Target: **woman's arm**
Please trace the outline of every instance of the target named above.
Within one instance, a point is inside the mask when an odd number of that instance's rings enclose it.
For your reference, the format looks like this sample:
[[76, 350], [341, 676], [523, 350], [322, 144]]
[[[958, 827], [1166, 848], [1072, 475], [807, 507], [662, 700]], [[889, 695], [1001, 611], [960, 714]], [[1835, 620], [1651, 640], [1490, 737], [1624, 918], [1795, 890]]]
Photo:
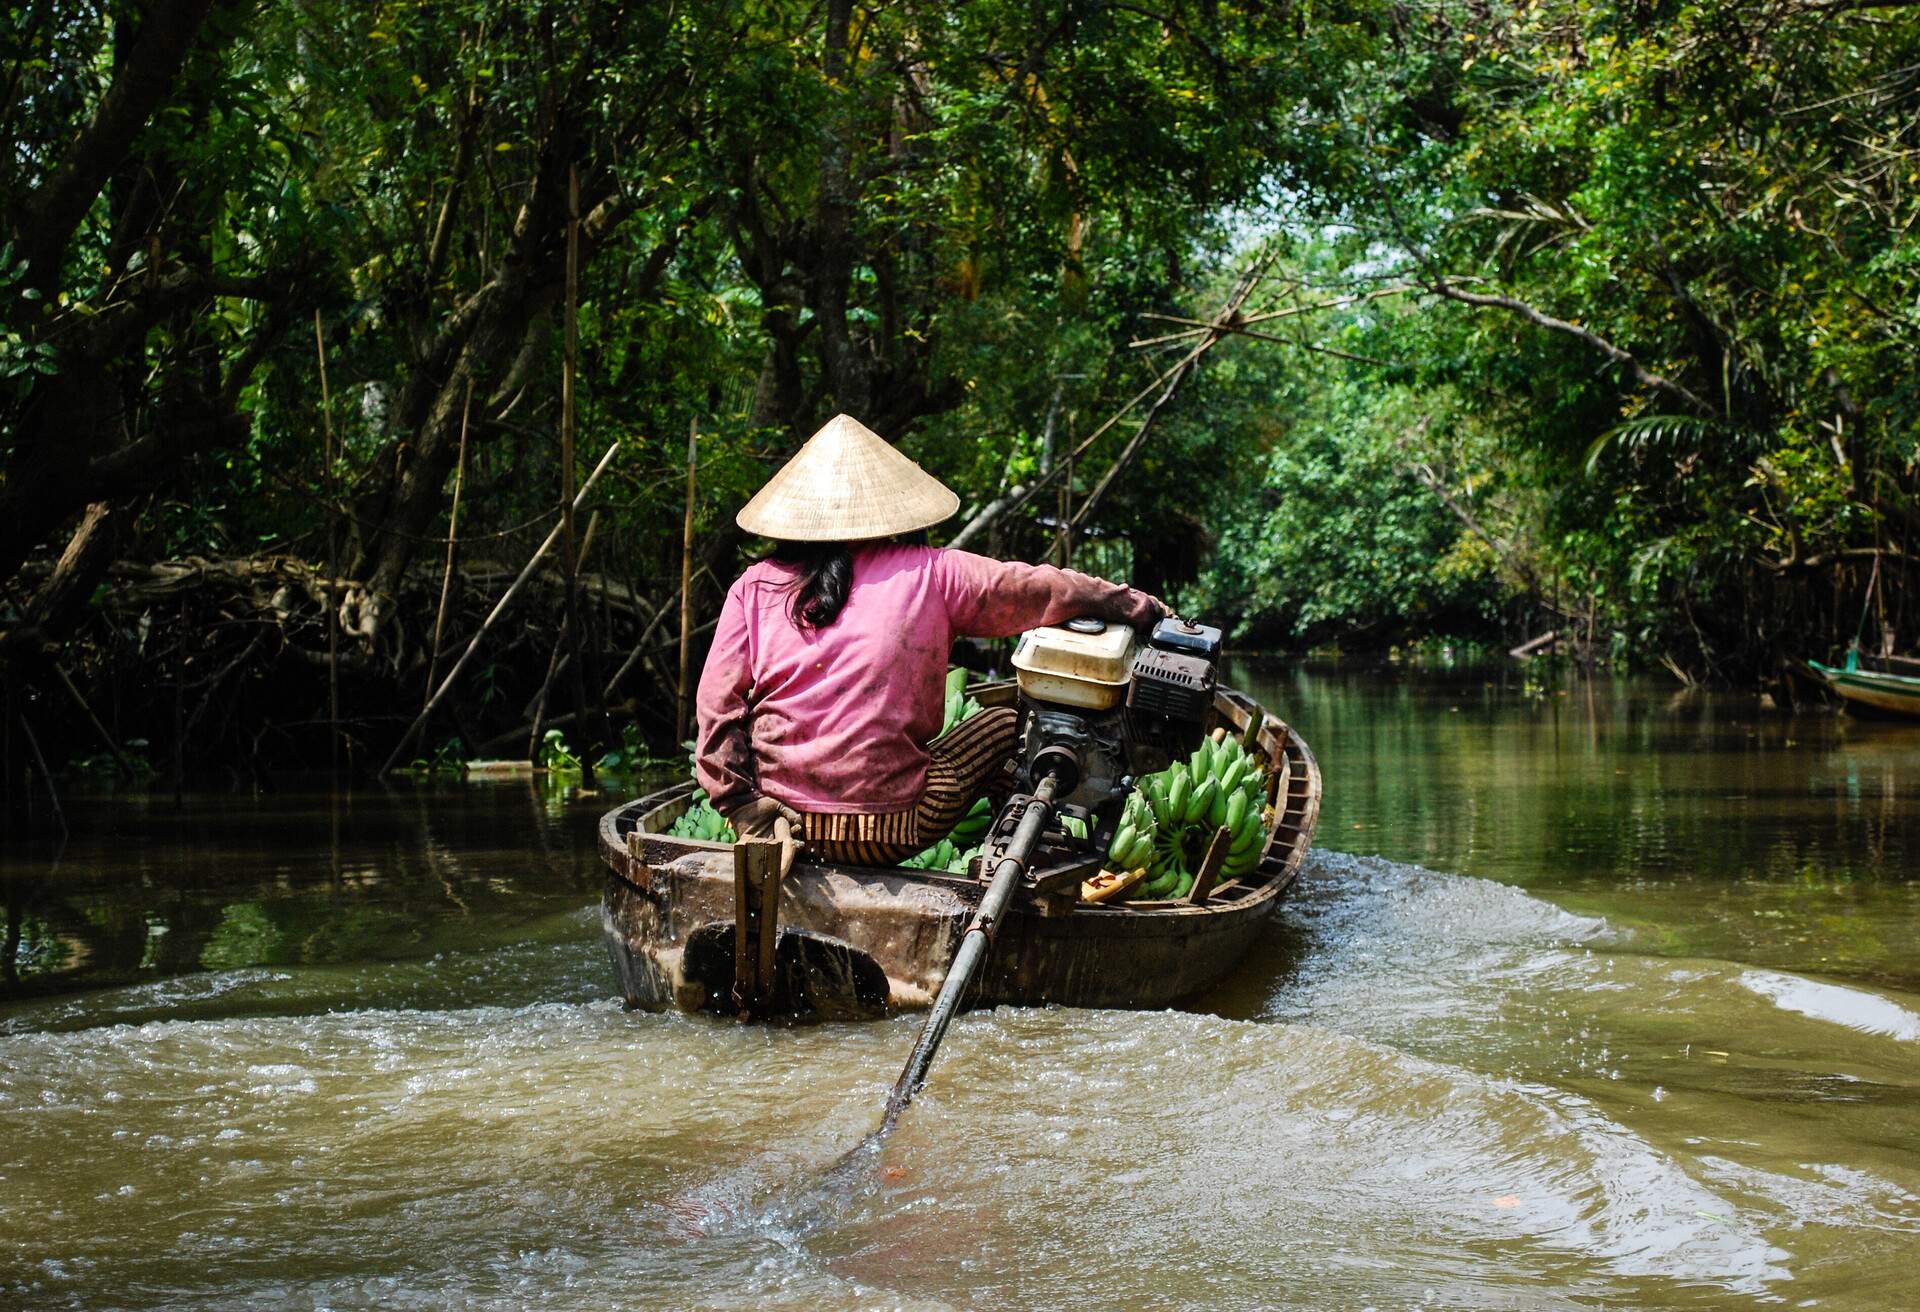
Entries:
[[947, 548], [936, 554], [934, 567], [947, 603], [950, 620], [956, 635], [985, 638], [1011, 636], [1037, 626], [1059, 624], [1083, 614], [1144, 627], [1170, 613], [1169, 608], [1150, 594], [1071, 570], [1001, 561]]
[[753, 799], [756, 789], [750, 736], [748, 694], [753, 686], [741, 582], [730, 588], [717, 623], [696, 693], [695, 777], [716, 808], [724, 814]]

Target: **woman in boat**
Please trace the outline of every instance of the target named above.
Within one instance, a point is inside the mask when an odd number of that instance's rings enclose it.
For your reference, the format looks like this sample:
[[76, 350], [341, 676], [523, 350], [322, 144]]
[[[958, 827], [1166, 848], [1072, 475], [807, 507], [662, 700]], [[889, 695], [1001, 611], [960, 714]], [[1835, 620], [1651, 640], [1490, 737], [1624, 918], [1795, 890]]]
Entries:
[[1009, 788], [1016, 722], [1012, 708], [986, 709], [939, 737], [949, 648], [956, 637], [1002, 637], [1084, 615], [1146, 627], [1171, 612], [1150, 594], [1068, 570], [1006, 562], [924, 544], [924, 531], [955, 514], [959, 498], [863, 424], [842, 414], [823, 427], [737, 514], [741, 529], [774, 541], [774, 550], [732, 583], [716, 626], [697, 694], [696, 779], [742, 837], [765, 837], [783, 817], [813, 853], [831, 861], [869, 865], [894, 864], [944, 837], [982, 795]]

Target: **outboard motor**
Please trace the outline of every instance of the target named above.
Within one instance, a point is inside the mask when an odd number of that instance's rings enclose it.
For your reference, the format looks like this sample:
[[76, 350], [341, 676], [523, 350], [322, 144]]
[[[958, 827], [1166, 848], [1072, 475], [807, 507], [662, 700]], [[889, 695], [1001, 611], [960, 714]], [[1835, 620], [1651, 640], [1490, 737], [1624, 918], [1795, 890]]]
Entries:
[[[884, 1137], [919, 1087], [953, 1015], [984, 957], [1016, 887], [1024, 886], [1042, 915], [1070, 912], [1079, 900], [1079, 883], [1101, 867], [1136, 775], [1161, 769], [1197, 747], [1207, 726], [1221, 645], [1220, 630], [1170, 619], [1159, 622], [1143, 649], [1130, 628], [1086, 619], [1024, 633], [1013, 659], [1018, 678], [1022, 788], [999, 813], [972, 873], [989, 878], [912, 1053], [891, 1093], [881, 1126], [868, 1141]], [[1062, 818], [1079, 820], [1079, 833], [1060, 826]]]
[[[1084, 838], [1063, 829], [1060, 839], [1086, 857], [1059, 868], [1059, 883], [1072, 882], [1067, 872], [1092, 873], [1107, 852], [1136, 777], [1163, 769], [1195, 750], [1207, 730], [1222, 644], [1221, 630], [1173, 618], [1162, 619], [1142, 645], [1131, 626], [1084, 618], [1025, 632], [1012, 658], [1018, 685], [1021, 793], [1003, 810], [988, 841], [986, 867], [991, 868], [996, 843], [1014, 831], [1025, 796], [1049, 773], [1058, 779], [1056, 813], [1084, 824]], [[1039, 883], [1047, 872], [1034, 870], [1033, 879]]]

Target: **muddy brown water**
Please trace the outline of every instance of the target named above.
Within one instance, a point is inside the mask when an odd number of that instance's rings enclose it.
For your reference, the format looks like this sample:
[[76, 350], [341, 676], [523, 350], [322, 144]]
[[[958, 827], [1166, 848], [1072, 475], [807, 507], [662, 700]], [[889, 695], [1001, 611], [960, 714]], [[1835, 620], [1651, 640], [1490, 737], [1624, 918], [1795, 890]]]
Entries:
[[794, 1193], [870, 1129], [918, 1022], [769, 1029], [621, 1011], [598, 934], [592, 800], [516, 784], [68, 800], [73, 840], [0, 855], [8, 920], [0, 995], [0, 1306], [61, 1308], [686, 1307], [1905, 1308], [1920, 1297], [1920, 726], [1764, 715], [1748, 701], [1622, 680], [1533, 688], [1515, 671], [1246, 667], [1238, 680], [1308, 735], [1328, 780], [1319, 851], [1285, 912], [1229, 984], [1184, 1012], [1003, 1010], [963, 1017], [871, 1180], [823, 1212], [792, 1207]]

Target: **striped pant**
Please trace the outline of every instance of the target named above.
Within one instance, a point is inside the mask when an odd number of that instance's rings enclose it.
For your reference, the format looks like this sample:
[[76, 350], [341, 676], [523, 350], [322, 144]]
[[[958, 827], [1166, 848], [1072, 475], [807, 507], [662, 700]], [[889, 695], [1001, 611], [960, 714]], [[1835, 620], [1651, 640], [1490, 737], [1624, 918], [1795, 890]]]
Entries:
[[1012, 764], [1017, 721], [1014, 708], [984, 709], [930, 743], [926, 789], [914, 807], [902, 812], [879, 814], [806, 813], [804, 831], [809, 854], [830, 862], [870, 866], [892, 865], [944, 838], [983, 795], [1002, 797], [1013, 790]]

